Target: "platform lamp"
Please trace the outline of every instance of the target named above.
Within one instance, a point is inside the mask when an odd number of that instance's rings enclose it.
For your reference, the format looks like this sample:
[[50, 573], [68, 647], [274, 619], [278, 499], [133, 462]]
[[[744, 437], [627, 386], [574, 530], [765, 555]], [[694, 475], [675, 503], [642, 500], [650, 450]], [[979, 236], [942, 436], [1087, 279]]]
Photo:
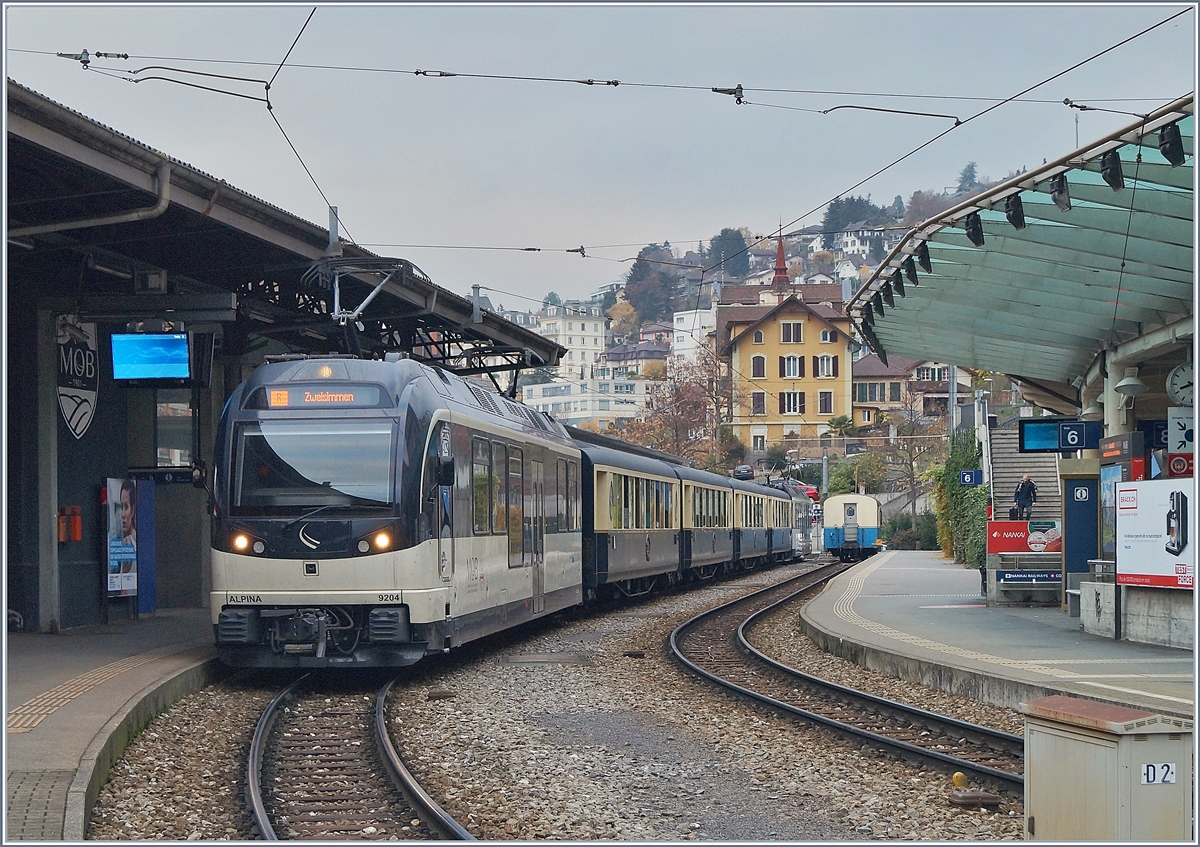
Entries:
[[1112, 388], [1118, 393], [1128, 397], [1134, 397], [1148, 390], [1149, 386], [1138, 377], [1138, 367], [1127, 367], [1124, 371], [1124, 377]]
[[1068, 212], [1071, 208], [1071, 202], [1066, 172], [1057, 175], [1050, 180], [1050, 195], [1052, 200], [1061, 212]]
[[1180, 131], [1177, 123], [1171, 123], [1159, 129], [1158, 148], [1173, 168], [1182, 165], [1187, 157], [1183, 145]]
[[966, 235], [973, 245], [977, 247], [982, 247], [985, 242], [981, 219], [978, 212], [972, 212], [964, 218], [964, 227]]
[[1101, 159], [1101, 174], [1104, 181], [1115, 191], [1125, 188], [1121, 161], [1118, 151], [1114, 149], [1104, 153]]
[[1008, 221], [1015, 229], [1019, 230], [1025, 228], [1026, 224], [1023, 208], [1023, 203], [1018, 193], [1007, 196], [1005, 203], [1005, 216]]
[[1103, 400], [1099, 397], [1091, 399], [1090, 403], [1083, 408], [1080, 414], [1084, 419], [1096, 419], [1103, 416]]
[[932, 269], [928, 245], [927, 241], [922, 240], [918, 244], [915, 251], [916, 261], [926, 273], [931, 273]]

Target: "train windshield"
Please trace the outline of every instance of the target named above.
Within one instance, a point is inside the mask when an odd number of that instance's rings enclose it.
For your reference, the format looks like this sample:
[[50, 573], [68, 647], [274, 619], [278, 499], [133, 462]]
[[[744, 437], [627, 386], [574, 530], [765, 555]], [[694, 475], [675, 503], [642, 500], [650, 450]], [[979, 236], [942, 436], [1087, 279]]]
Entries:
[[234, 514], [289, 514], [316, 507], [332, 511], [340, 507], [354, 508], [387, 506], [393, 503], [393, 458], [394, 426], [388, 421], [260, 421], [240, 425], [236, 434], [233, 476], [235, 483], [231, 506]]

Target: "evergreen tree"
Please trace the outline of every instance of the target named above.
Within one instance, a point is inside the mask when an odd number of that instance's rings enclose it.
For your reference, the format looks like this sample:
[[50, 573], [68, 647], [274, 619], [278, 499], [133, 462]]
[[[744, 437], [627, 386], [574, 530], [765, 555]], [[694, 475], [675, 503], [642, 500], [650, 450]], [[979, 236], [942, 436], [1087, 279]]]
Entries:
[[724, 228], [710, 242], [705, 259], [707, 266], [718, 267], [723, 264], [726, 275], [742, 280], [749, 272], [749, 256], [745, 237], [739, 229]]

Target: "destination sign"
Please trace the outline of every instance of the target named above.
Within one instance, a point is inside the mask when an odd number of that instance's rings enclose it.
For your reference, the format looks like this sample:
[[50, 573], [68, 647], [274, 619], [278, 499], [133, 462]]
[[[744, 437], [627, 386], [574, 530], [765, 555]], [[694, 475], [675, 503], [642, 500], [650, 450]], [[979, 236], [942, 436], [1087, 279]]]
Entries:
[[307, 386], [290, 385], [286, 387], [269, 387], [266, 390], [269, 409], [328, 407], [376, 407], [380, 406], [381, 388], [375, 385], [349, 384], [324, 385]]

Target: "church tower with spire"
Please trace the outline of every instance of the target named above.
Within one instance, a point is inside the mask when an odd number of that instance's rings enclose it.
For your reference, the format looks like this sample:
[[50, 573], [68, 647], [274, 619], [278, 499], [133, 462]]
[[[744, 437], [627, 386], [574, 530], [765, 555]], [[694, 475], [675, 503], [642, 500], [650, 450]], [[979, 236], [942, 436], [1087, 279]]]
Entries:
[[771, 285], [772, 290], [777, 296], [777, 302], [781, 302], [790, 294], [791, 284], [788, 277], [781, 231], [778, 239], [776, 260]]

